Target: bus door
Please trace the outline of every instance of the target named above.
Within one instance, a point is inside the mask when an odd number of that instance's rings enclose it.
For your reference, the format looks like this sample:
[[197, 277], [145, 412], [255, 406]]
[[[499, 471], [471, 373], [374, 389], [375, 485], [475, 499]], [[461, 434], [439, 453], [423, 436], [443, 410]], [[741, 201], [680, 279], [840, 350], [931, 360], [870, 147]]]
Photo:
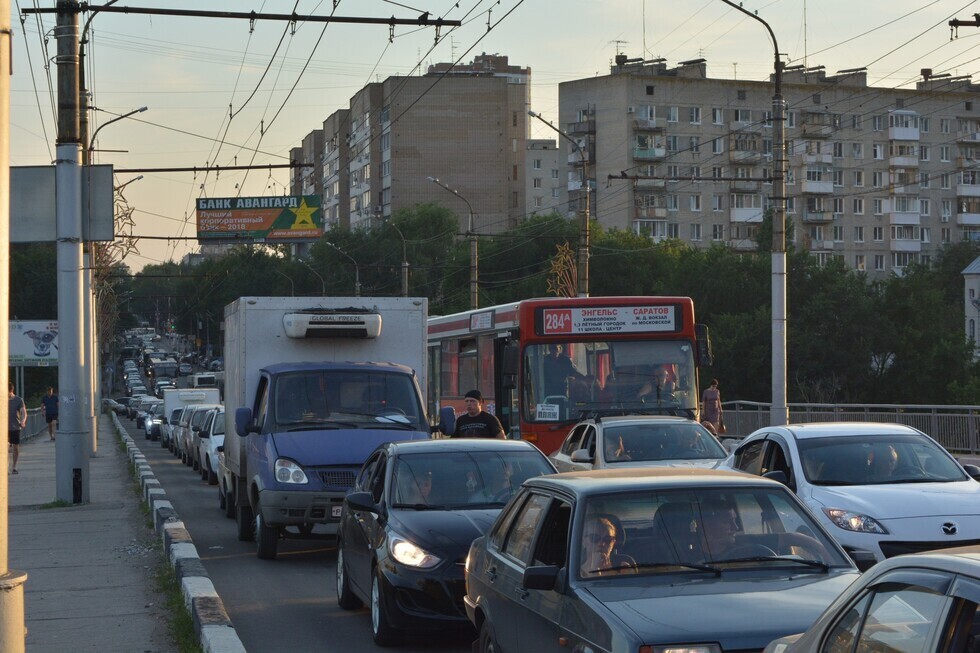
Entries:
[[518, 433], [520, 424], [518, 401], [518, 395], [515, 388], [505, 388], [505, 378], [504, 369], [507, 356], [506, 352], [508, 343], [512, 343], [513, 348], [518, 344], [507, 337], [498, 337], [493, 340], [493, 359], [494, 363], [493, 378], [493, 392], [496, 399], [496, 415], [509, 438], [512, 426]]

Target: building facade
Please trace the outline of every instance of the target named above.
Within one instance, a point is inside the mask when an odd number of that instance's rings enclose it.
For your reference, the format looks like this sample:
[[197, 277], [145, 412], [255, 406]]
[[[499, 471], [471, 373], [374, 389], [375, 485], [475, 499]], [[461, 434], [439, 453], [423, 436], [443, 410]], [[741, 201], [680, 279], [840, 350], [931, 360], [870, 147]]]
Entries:
[[[945, 242], [980, 237], [980, 95], [967, 77], [934, 76], [925, 69], [914, 90], [868, 87], [866, 70], [856, 69], [828, 76], [823, 69], [792, 66], [783, 73], [786, 151], [788, 159], [786, 217], [793, 243], [824, 262], [840, 257], [849, 267], [876, 275], [901, 272], [911, 263], [928, 261]], [[560, 124], [580, 147], [561, 142], [567, 182], [560, 195], [569, 215], [578, 211], [586, 182], [593, 188], [593, 217], [603, 225], [647, 235], [653, 240], [680, 239], [700, 248], [722, 243], [739, 250], [754, 250], [757, 230], [772, 202], [773, 149], [772, 82], [706, 78], [706, 60], [698, 59], [669, 68], [663, 60], [640, 61], [619, 56], [609, 75], [560, 83]]]
[[528, 139], [527, 144], [527, 157], [525, 163], [526, 176], [525, 197], [526, 204], [525, 211], [526, 216], [549, 214], [553, 212], [566, 213], [560, 205], [562, 184], [558, 159], [559, 153], [555, 139]]

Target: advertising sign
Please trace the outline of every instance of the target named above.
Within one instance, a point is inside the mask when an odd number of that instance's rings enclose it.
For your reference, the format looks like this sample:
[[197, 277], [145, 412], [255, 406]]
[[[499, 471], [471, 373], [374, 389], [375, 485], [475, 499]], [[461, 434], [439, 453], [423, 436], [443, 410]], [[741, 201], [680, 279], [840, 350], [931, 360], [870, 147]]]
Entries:
[[295, 196], [216, 198], [198, 198], [197, 203], [197, 236], [200, 241], [288, 242], [311, 241], [323, 236], [323, 220], [320, 206], [321, 198], [317, 195]]
[[671, 332], [677, 329], [675, 305], [664, 305], [662, 306], [627, 306], [584, 308], [565, 308], [543, 309], [538, 331], [542, 335], [560, 335], [614, 333]]
[[9, 366], [56, 366], [58, 362], [58, 334], [59, 330], [57, 321], [18, 321], [10, 320], [9, 325]]

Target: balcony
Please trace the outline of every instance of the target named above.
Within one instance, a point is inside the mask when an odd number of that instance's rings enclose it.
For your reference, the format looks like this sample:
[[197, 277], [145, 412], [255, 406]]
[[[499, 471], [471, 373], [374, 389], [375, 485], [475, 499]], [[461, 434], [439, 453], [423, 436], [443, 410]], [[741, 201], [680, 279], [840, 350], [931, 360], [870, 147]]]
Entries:
[[592, 163], [592, 158], [588, 149], [583, 149], [581, 150], [576, 150], [568, 154], [567, 159], [567, 163], [570, 165], [581, 165], [584, 163]]
[[730, 150], [730, 161], [733, 163], [759, 163], [762, 159], [762, 155], [759, 151], [737, 150]]
[[830, 125], [807, 123], [802, 123], [802, 138], [819, 138], [823, 139], [831, 137], [834, 133], [834, 127]]
[[802, 156], [802, 161], [804, 165], [831, 165], [833, 161], [832, 154], [822, 154], [804, 153]]
[[664, 207], [636, 207], [634, 214], [635, 219], [660, 219], [662, 220], [667, 218], [667, 209]]
[[801, 181], [801, 192], [809, 194], [831, 194], [833, 191], [833, 180], [819, 181], [814, 181], [805, 179]]
[[903, 239], [901, 240], [892, 240], [890, 244], [890, 251], [895, 252], [921, 252], [922, 248], [921, 240]]
[[761, 223], [763, 219], [763, 208], [735, 208], [731, 209], [730, 218], [730, 222], [743, 223]]
[[567, 133], [572, 134], [594, 134], [596, 129], [595, 124], [595, 119], [569, 123]]
[[980, 143], [980, 132], [976, 131], [961, 131], [963, 130], [957, 132], [956, 138], [957, 142], [966, 143]]
[[754, 193], [760, 191], [760, 182], [744, 180], [739, 180], [730, 182], [730, 192], [747, 192]]
[[958, 156], [956, 159], [956, 164], [958, 168], [967, 169], [974, 169], [980, 167], [980, 160], [972, 157], [966, 156]]
[[921, 218], [919, 211], [891, 211], [889, 214], [889, 225], [906, 225], [919, 226]]
[[908, 155], [906, 156], [890, 156], [888, 160], [889, 162], [889, 166], [895, 168], [919, 168], [919, 159], [917, 155]]
[[968, 184], [957, 184], [956, 188], [957, 196], [960, 197], [980, 197], [980, 185]]
[[637, 160], [644, 160], [648, 161], [655, 160], [663, 160], [666, 156], [666, 149], [663, 147], [643, 148], [633, 147], [633, 158]]
[[980, 213], [959, 213], [957, 216], [957, 225], [962, 226], [980, 226]]
[[809, 210], [803, 212], [802, 217], [802, 222], [810, 224], [825, 224], [833, 221], [833, 213], [830, 211], [807, 211]]
[[733, 132], [752, 133], [760, 133], [763, 129], [764, 126], [769, 127], [761, 122], [751, 121], [731, 121], [729, 124], [729, 130]]
[[635, 188], [649, 190], [661, 190], [666, 188], [666, 180], [662, 179], [647, 179], [639, 178], [635, 180]]
[[664, 128], [663, 120], [654, 118], [639, 118], [633, 120], [634, 128], [639, 131], [662, 131]]
[[889, 135], [889, 140], [916, 141], [920, 140], [920, 131], [918, 127], [889, 127], [888, 133]]

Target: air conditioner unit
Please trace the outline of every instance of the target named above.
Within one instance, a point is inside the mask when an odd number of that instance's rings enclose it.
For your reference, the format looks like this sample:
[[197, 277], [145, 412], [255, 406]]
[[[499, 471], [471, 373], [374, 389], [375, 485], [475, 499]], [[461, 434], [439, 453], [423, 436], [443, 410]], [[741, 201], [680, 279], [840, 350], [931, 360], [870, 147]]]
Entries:
[[627, 109], [627, 113], [630, 114], [634, 114], [635, 112], [635, 107], [633, 106], [628, 106]]
[[357, 338], [370, 339], [380, 337], [382, 325], [381, 315], [367, 309], [353, 308], [324, 311], [308, 311], [296, 313], [287, 313], [283, 318], [283, 325], [287, 336], [295, 339], [312, 338]]

